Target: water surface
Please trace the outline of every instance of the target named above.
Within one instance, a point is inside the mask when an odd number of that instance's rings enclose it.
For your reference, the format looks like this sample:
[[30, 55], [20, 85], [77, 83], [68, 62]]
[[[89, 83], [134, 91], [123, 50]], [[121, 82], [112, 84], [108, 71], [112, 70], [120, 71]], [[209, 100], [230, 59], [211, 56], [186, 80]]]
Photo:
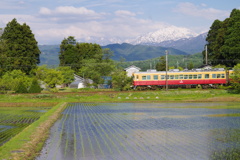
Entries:
[[[51, 135], [37, 160], [79, 160], [92, 160], [125, 159], [130, 160], [134, 159], [138, 160], [145, 159], [162, 159], [177, 160], [181, 159], [186, 160], [199, 159], [237, 159], [240, 155], [240, 117], [235, 115], [240, 113], [240, 109], [230, 109], [232, 104], [224, 103], [150, 103], [92, 103], [70, 103], [63, 113], [62, 118], [55, 123], [51, 130]], [[215, 109], [219, 107], [223, 109]]]

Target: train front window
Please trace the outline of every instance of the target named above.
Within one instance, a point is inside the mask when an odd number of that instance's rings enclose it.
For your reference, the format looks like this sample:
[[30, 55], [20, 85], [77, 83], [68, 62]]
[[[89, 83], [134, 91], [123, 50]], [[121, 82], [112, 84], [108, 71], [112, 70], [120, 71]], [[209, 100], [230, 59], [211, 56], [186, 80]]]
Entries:
[[212, 78], [217, 78], [217, 75], [216, 74], [212, 74]]
[[205, 74], [205, 79], [209, 79], [209, 74]]
[[142, 76], [142, 80], [146, 80], [148, 78], [146, 76]]
[[154, 80], [158, 80], [158, 75], [154, 75]]

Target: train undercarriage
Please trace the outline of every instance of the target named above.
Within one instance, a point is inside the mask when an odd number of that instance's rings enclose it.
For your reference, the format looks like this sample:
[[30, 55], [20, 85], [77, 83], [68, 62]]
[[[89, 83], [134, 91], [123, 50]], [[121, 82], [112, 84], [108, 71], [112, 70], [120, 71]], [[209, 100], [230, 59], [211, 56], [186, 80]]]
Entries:
[[[184, 88], [186, 89], [195, 88], [210, 89], [208, 88], [217, 89], [221, 86], [223, 86], [223, 84], [188, 84], [184, 85], [168, 85], [168, 89], [174, 89]], [[134, 89], [139, 90], [158, 90], [165, 89], [166, 87], [166, 85], [141, 85], [137, 86], [134, 86]]]

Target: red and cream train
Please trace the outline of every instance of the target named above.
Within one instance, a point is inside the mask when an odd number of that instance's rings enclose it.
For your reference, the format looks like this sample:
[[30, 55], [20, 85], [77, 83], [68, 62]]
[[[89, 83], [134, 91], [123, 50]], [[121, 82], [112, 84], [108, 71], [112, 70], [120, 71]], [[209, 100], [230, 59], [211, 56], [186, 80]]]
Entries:
[[[135, 88], [137, 87], [144, 88], [148, 87], [153, 88], [158, 88], [156, 87], [164, 88], [167, 84], [169, 88], [191, 88], [199, 86], [202, 86], [202, 88], [206, 88], [211, 87], [216, 88], [220, 85], [223, 85], [228, 84], [229, 80], [229, 76], [234, 72], [232, 70], [228, 71], [227, 71], [222, 68], [217, 68], [215, 69], [208, 69], [204, 70], [200, 69], [190, 70], [179, 71], [178, 69], [174, 69], [167, 72], [167, 74], [166, 75], [166, 71], [163, 71], [149, 70], [145, 72], [139, 72], [133, 73], [133, 84]], [[166, 77], [167, 75], [168, 79], [166, 81]]]

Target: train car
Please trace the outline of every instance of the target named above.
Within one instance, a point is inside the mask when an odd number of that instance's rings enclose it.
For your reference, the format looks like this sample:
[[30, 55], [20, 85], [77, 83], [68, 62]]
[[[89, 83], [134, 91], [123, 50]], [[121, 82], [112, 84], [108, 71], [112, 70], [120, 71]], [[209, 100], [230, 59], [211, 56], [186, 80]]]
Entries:
[[[189, 88], [196, 87], [201, 85], [204, 89], [205, 88], [211, 87], [216, 88], [220, 85], [228, 84], [229, 80], [229, 75], [232, 74], [232, 71], [226, 71], [222, 68], [216, 68], [218, 69], [204, 70], [200, 69], [180, 71], [176, 69], [168, 71], [166, 75], [166, 71], [163, 71], [149, 70], [145, 72], [138, 72], [133, 74], [133, 83], [134, 87], [150, 87], [154, 88], [158, 87], [162, 88], [166, 86], [167, 83], [170, 89], [171, 88], [180, 88], [178, 87]], [[166, 76], [168, 77], [166, 81]]]

